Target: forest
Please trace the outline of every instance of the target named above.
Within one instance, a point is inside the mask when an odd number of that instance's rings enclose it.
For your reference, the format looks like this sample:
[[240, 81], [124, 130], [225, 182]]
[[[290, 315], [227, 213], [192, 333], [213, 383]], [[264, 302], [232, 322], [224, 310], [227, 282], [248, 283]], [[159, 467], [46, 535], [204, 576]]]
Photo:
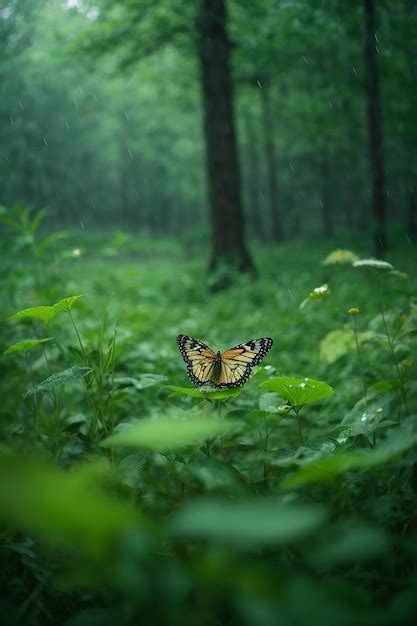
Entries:
[[157, 626], [407, 626], [417, 619], [417, 123], [417, 2], [409, 0], [0, 0], [0, 393], [0, 621], [7, 626], [132, 626], [141, 623]]

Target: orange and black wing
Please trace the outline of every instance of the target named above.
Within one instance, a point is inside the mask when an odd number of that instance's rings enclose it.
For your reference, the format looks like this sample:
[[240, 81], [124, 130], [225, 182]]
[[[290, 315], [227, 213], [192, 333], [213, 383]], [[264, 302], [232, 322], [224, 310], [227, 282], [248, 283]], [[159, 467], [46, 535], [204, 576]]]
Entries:
[[213, 383], [214, 367], [216, 356], [214, 352], [205, 344], [193, 338], [186, 335], [179, 335], [177, 338], [177, 344], [184, 360], [187, 365], [187, 370], [189, 378], [197, 385], [202, 385], [208, 383]]
[[221, 368], [219, 378], [215, 381], [217, 386], [222, 387], [236, 387], [245, 383], [248, 379], [254, 366], [260, 363], [260, 362], [273, 345], [273, 340], [270, 338], [260, 338], [238, 345], [224, 352], [221, 356]]

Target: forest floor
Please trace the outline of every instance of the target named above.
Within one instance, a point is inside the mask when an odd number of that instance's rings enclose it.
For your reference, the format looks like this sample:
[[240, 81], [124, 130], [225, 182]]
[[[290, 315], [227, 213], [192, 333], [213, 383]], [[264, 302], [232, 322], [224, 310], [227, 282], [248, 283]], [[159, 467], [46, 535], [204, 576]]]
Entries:
[[[1, 623], [78, 626], [145, 623], [152, 624], [246, 624], [255, 626], [325, 624], [408, 624], [417, 610], [417, 520], [415, 506], [417, 487], [417, 392], [415, 356], [417, 339], [417, 250], [405, 240], [396, 243], [383, 265], [370, 260], [364, 242], [347, 253], [348, 241], [292, 241], [280, 247], [253, 247], [259, 278], [237, 277], [232, 289], [211, 294], [205, 261], [194, 248], [185, 253], [174, 241], [130, 238], [119, 232], [95, 236], [74, 234], [48, 246], [9, 237], [0, 277], [4, 295], [0, 304], [2, 323], [1, 395], [0, 516], [3, 525]], [[222, 350], [252, 338], [273, 337], [274, 346], [244, 386], [226, 391], [201, 390], [190, 383], [175, 340], [183, 332]]]

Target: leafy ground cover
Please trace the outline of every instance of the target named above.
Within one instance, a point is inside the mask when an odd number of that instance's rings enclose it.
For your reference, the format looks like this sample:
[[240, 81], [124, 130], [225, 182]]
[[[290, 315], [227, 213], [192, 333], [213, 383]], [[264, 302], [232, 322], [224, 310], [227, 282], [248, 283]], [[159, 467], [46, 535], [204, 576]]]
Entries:
[[[343, 240], [326, 244], [316, 241], [291, 242], [279, 248], [255, 248], [258, 279], [240, 278], [228, 292], [211, 293], [199, 247], [185, 252], [174, 242], [130, 238], [122, 233], [64, 233], [46, 241], [30, 230], [3, 239], [1, 318], [2, 322], [1, 393], [0, 514], [2, 526], [1, 623], [86, 625], [127, 624], [247, 624], [251, 626], [322, 624], [410, 624], [417, 611], [417, 539], [416, 496], [417, 392], [414, 357], [416, 346], [416, 251], [400, 242], [383, 265], [370, 260], [361, 241], [352, 252]], [[273, 348], [243, 388], [222, 391], [191, 388], [175, 340], [179, 332], [194, 335], [220, 350], [253, 337], [272, 336]]]

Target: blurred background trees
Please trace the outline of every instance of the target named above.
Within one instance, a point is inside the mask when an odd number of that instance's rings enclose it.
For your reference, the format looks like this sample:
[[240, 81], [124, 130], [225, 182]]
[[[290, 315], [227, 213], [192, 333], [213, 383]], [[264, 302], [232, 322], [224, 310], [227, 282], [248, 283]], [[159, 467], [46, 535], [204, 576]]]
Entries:
[[[411, 0], [393, 2], [292, 0], [203, 0], [197, 2], [129, 0], [113, 3], [106, 0], [2, 0], [0, 7], [0, 203], [50, 207], [56, 222], [77, 227], [112, 225], [154, 235], [173, 235], [205, 246], [211, 239], [215, 259], [227, 248], [240, 256], [240, 266], [251, 267], [243, 236], [244, 226], [247, 239], [277, 242], [299, 235], [368, 233], [371, 251], [375, 239], [380, 252], [384, 249], [387, 231], [415, 236], [417, 227], [417, 205], [415, 184], [417, 133], [417, 84], [416, 77], [417, 5]], [[221, 47], [211, 40], [209, 13], [216, 29], [224, 6], [225, 55], [209, 73], [202, 63], [205, 54], [211, 64]]]

